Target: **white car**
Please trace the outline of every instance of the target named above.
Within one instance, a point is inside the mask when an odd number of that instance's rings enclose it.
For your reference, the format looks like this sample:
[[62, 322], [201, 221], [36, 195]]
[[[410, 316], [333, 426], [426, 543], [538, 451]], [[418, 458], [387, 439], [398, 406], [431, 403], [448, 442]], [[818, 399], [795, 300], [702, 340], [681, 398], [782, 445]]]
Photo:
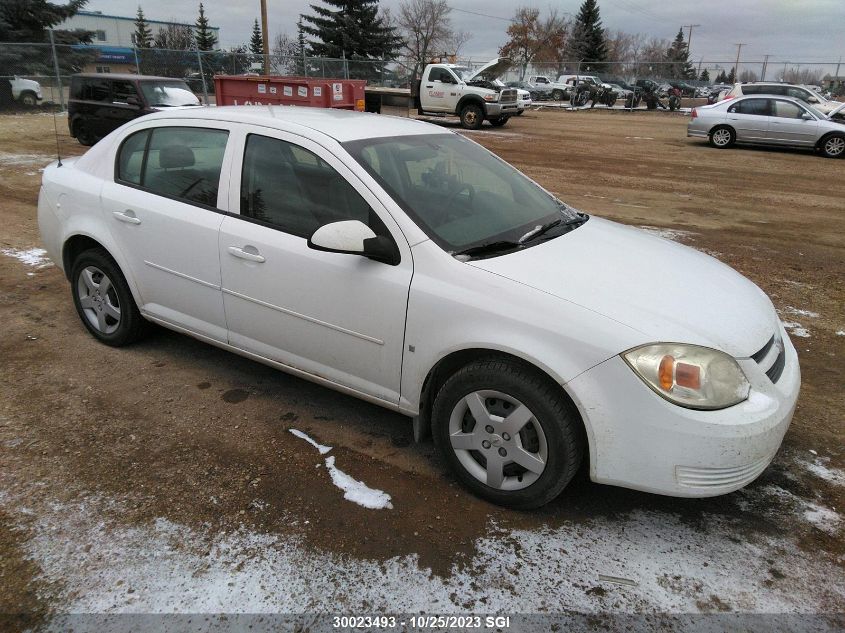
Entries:
[[430, 429], [452, 472], [473, 492], [493, 502], [519, 508], [536, 507], [557, 497], [584, 462], [593, 481], [670, 495], [700, 497], [732, 492], [756, 478], [774, 458], [792, 417], [801, 382], [797, 355], [770, 300], [758, 287], [727, 266], [702, 253], [635, 229], [577, 212], [466, 136], [420, 121], [344, 111], [264, 106], [199, 109], [153, 114], [125, 124], [83, 155], [46, 168], [37, 206], [44, 248], [69, 279], [72, 297], [83, 325], [100, 342], [118, 347], [139, 339], [147, 320], [415, 418], [418, 436]]
[[13, 99], [26, 106], [32, 107], [38, 105], [39, 102], [43, 100], [43, 96], [41, 87], [39, 83], [33, 80], [25, 79], [16, 76], [8, 80], [11, 86]]

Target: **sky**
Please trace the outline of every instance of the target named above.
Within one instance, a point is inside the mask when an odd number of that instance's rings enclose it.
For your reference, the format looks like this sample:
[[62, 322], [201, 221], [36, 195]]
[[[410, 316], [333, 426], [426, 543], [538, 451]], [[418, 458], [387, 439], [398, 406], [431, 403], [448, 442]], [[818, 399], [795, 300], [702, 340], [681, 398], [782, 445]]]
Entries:
[[[691, 59], [696, 63], [702, 58], [708, 62], [734, 62], [738, 43], [743, 43], [742, 60], [762, 60], [767, 53], [772, 63], [787, 61], [806, 64], [835, 63], [845, 54], [845, 37], [841, 34], [845, 21], [845, 0], [599, 0], [603, 26], [610, 29], [644, 34], [672, 40], [681, 25], [697, 24], [692, 33]], [[496, 56], [498, 48], [506, 41], [507, 20], [520, 5], [538, 8], [543, 15], [552, 7], [563, 13], [576, 14], [582, 0], [561, 0], [554, 2], [495, 0], [451, 0], [453, 27], [471, 33], [471, 39], [462, 51], [462, 56], [480, 60]], [[221, 46], [228, 47], [248, 41], [254, 19], [260, 15], [260, 0], [203, 0], [206, 12], [212, 24], [221, 28]], [[269, 29], [272, 37], [279, 32], [294, 34], [296, 18], [320, 0], [267, 0]], [[195, 22], [198, 1], [140, 0], [147, 19]], [[85, 10], [97, 10], [110, 14], [135, 16], [139, 0], [91, 0]], [[381, 0], [381, 6], [397, 12], [401, 0]]]

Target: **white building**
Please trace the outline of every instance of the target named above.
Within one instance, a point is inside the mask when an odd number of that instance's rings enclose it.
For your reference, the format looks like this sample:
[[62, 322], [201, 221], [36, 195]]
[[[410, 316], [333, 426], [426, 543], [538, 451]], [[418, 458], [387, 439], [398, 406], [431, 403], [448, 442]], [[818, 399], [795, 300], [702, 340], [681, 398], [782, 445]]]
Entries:
[[[81, 29], [93, 32], [92, 43], [96, 45], [118, 47], [131, 47], [133, 43], [133, 37], [136, 17], [127, 17], [103, 14], [99, 11], [81, 11], [55, 28], [68, 30]], [[153, 38], [161, 30], [172, 24], [194, 28], [196, 25], [169, 21], [146, 19]], [[219, 41], [219, 27], [210, 26], [209, 28]]]

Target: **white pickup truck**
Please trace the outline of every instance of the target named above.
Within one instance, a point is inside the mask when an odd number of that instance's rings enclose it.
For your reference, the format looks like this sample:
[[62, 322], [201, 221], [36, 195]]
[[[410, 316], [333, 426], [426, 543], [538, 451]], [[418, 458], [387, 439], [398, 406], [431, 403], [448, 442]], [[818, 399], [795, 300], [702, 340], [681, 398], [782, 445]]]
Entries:
[[530, 83], [543, 86], [547, 88], [551, 88], [551, 98], [556, 101], [560, 101], [568, 98], [571, 87], [559, 81], [555, 81], [546, 76], [529, 76], [526, 80]]
[[520, 109], [517, 98], [518, 90], [506, 87], [495, 81], [513, 65], [510, 59], [497, 57], [477, 70], [472, 70], [462, 65], [438, 63], [426, 65], [418, 91], [418, 113], [423, 114], [450, 114], [459, 116], [463, 127], [469, 129], [479, 129], [485, 119], [496, 127], [503, 126], [512, 115], [516, 115]]
[[39, 83], [35, 81], [15, 76], [7, 81], [11, 86], [12, 98], [24, 105], [29, 107], [36, 106], [43, 98], [41, 87]]

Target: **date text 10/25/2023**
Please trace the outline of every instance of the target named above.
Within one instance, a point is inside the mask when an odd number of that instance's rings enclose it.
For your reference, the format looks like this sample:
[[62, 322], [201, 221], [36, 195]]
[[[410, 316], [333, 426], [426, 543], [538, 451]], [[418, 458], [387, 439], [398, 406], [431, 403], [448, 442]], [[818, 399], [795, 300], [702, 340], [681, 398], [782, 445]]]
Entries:
[[407, 617], [401, 618], [394, 616], [335, 616], [332, 620], [333, 627], [341, 629], [384, 629], [388, 630], [396, 627], [427, 628], [438, 629], [449, 628], [508, 629], [510, 625], [510, 616], [451, 615], [411, 615]]

